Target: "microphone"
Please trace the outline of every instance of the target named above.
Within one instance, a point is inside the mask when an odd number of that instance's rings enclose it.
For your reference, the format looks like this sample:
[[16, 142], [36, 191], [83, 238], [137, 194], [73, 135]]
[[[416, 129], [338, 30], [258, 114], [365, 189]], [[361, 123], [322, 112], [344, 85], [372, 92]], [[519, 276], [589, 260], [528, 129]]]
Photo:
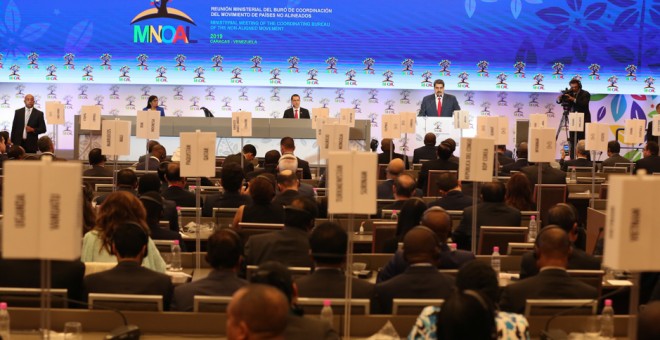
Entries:
[[[135, 325], [129, 325], [127, 319], [123, 313], [118, 309], [101, 304], [95, 303], [93, 307], [104, 310], [108, 310], [117, 313], [122, 319], [124, 325], [114, 328], [109, 334], [105, 336], [104, 340], [139, 340], [141, 335], [139, 327]], [[66, 297], [66, 301], [89, 307], [90, 307], [90, 304], [84, 301], [67, 298]]]
[[622, 292], [628, 289], [628, 286], [624, 286], [619, 288], [616, 290], [609, 293], [603, 295], [586, 303], [566, 309], [552, 315], [547, 321], [543, 331], [541, 332], [540, 339], [543, 340], [551, 340], [566, 339], [567, 337], [566, 333], [562, 330], [556, 330], [550, 331], [549, 328], [552, 321], [558, 317], [566, 314], [589, 305], [595, 301], [599, 302], [607, 298]]

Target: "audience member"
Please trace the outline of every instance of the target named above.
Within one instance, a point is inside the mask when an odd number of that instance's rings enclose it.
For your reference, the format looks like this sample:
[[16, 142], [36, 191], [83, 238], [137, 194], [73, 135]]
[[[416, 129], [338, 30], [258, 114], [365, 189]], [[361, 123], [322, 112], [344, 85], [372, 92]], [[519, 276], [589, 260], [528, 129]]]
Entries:
[[[176, 202], [177, 206], [182, 207], [196, 207], [196, 194], [185, 189], [186, 185], [186, 179], [180, 175], [180, 164], [177, 162], [170, 162], [168, 165], [165, 177], [168, 183], [168, 188], [162, 192], [163, 198]], [[203, 206], [203, 201], [200, 197], [200, 206]]]
[[63, 158], [59, 158], [54, 154], [55, 148], [54, 144], [52, 140], [49, 136], [43, 135], [45, 136], [42, 136], [38, 139], [37, 144], [38, 149], [41, 154], [39, 158], [42, 158], [43, 156], [47, 156], [51, 157], [53, 160], [64, 160]]
[[503, 289], [500, 301], [500, 305], [503, 310], [520, 314], [524, 311], [527, 299], [594, 299], [598, 297], [598, 292], [595, 288], [567, 274], [566, 269], [571, 249], [569, 237], [561, 227], [555, 226], [546, 226], [538, 236], [535, 248], [537, 260], [537, 265], [540, 269], [539, 274], [509, 285]]
[[264, 175], [259, 175], [249, 182], [248, 192], [251, 198], [251, 203], [239, 207], [233, 220], [233, 226], [238, 227], [240, 222], [261, 223], [282, 223], [284, 220], [284, 210], [282, 206], [271, 202], [275, 195], [275, 190], [273, 184], [270, 179]]
[[4, 142], [6, 150], [8, 150], [11, 148], [12, 144], [9, 131], [5, 130], [1, 131], [0, 132], [0, 136]]
[[638, 327], [637, 340], [655, 340], [660, 339], [660, 322], [658, 322], [660, 319], [660, 301], [656, 301], [648, 304], [641, 308], [638, 318]]
[[390, 161], [386, 169], [386, 180], [381, 183], [377, 185], [377, 199], [394, 199], [394, 194], [393, 190], [394, 184], [394, 180], [400, 175], [404, 172], [405, 168], [404, 161], [398, 158], [395, 158]]
[[13, 145], [9, 150], [7, 154], [8, 159], [11, 160], [22, 160], [26, 157], [26, 153], [24, 149], [21, 146], [17, 145]]
[[[283, 137], [280, 142], [280, 147], [281, 155], [283, 156], [287, 154], [294, 154], [295, 150], [295, 143], [293, 138], [289, 137]], [[308, 162], [297, 157], [296, 156], [297, 160], [298, 168], [301, 168], [303, 172], [302, 177], [304, 179], [311, 179], [311, 171]]]
[[407, 155], [403, 155], [395, 152], [395, 146], [391, 138], [384, 138], [381, 142], [381, 147], [382, 153], [378, 153], [378, 164], [388, 164], [393, 159], [397, 158], [403, 160], [405, 168], [407, 169], [409, 168]]
[[500, 172], [501, 175], [507, 176], [511, 174], [511, 171], [521, 171], [525, 167], [530, 166], [527, 159], [528, 155], [528, 146], [526, 142], [521, 142], [518, 146], [516, 150], [516, 158], [515, 162], [507, 164], [502, 165]]
[[298, 297], [297, 286], [293, 283], [291, 275], [287, 267], [278, 262], [270, 261], [261, 264], [256, 272], [250, 279], [250, 283], [260, 283], [275, 287], [285, 295], [290, 306], [290, 310], [287, 321], [287, 326], [285, 332], [285, 338], [288, 340], [305, 340], [309, 339], [330, 340], [339, 340], [339, 335], [332, 329], [332, 325], [315, 317], [308, 318], [303, 316], [303, 311], [295, 305]]
[[448, 170], [457, 171], [459, 167], [457, 163], [450, 161], [451, 154], [451, 149], [446, 145], [441, 143], [437, 148], [438, 159], [427, 162], [423, 164], [421, 169], [419, 173], [419, 177], [418, 186], [422, 191], [428, 195], [427, 191], [428, 191], [427, 187], [428, 175], [430, 170]]
[[[477, 219], [476, 223], [477, 229], [477, 240], [479, 235], [480, 226], [520, 226], [521, 220], [521, 215], [518, 209], [510, 207], [505, 203], [506, 189], [504, 184], [500, 182], [488, 182], [482, 184], [481, 191], [482, 202], [477, 205]], [[459, 249], [471, 250], [472, 221], [472, 211], [475, 206], [471, 206], [464, 209], [463, 213], [463, 217], [459, 225], [452, 235], [452, 239], [456, 242]]]
[[521, 211], [536, 211], [536, 205], [533, 200], [532, 195], [532, 188], [528, 178], [523, 173], [514, 173], [507, 182], [505, 200], [506, 204]]
[[309, 184], [301, 182], [298, 177], [298, 159], [294, 155], [290, 154], [285, 154], [279, 158], [277, 169], [279, 173], [288, 170], [292, 172], [296, 177], [298, 184], [298, 193], [300, 196], [307, 197], [311, 199], [315, 199], [315, 194], [313, 186]]
[[[458, 269], [466, 263], [475, 259], [474, 254], [468, 251], [460, 250], [452, 250], [446, 243], [452, 228], [451, 219], [448, 213], [443, 209], [439, 207], [433, 207], [426, 210], [423, 215], [421, 221], [422, 225], [429, 228], [436, 234], [440, 249], [440, 255], [437, 264], [437, 269]], [[408, 268], [409, 264], [404, 258], [402, 250], [397, 250], [391, 260], [378, 272], [377, 283], [386, 281], [402, 273]]]
[[454, 163], [459, 164], [459, 158], [454, 155], [453, 153], [455, 152], [457, 145], [455, 141], [451, 138], [447, 138], [442, 142], [441, 143], [449, 148], [451, 152], [451, 156], [449, 157], [449, 161]]
[[405, 235], [409, 230], [419, 225], [423, 214], [426, 209], [426, 206], [423, 200], [419, 198], [412, 198], [405, 201], [398, 212], [397, 224], [395, 237], [385, 242], [383, 246], [383, 252], [388, 253], [393, 253], [397, 251], [399, 242], [402, 242]]
[[89, 163], [92, 168], [88, 169], [83, 172], [83, 176], [92, 177], [113, 177], [113, 170], [104, 166], [107, 160], [106, 156], [102, 154], [102, 150], [99, 148], [95, 148], [89, 151], [88, 158]]
[[285, 340], [284, 334], [287, 324], [288, 307], [286, 297], [277, 289], [267, 285], [253, 284], [239, 289], [234, 295], [228, 307], [226, 325], [228, 340], [239, 340], [258, 339], [281, 340]]
[[[130, 222], [137, 223], [143, 227], [145, 234], [150, 230], [146, 224], [146, 212], [141, 202], [135, 195], [122, 191], [116, 191], [107, 196], [106, 202], [102, 205], [98, 213], [96, 227], [91, 231], [85, 234], [83, 240], [81, 256], [81, 261], [86, 262], [115, 262], [116, 258], [112, 255], [112, 241], [115, 230], [119, 225]], [[148, 254], [145, 254], [142, 264], [147, 268], [160, 272], [165, 272], [166, 266], [155, 245], [150, 238], [148, 241]]]
[[251, 172], [246, 174], [246, 179], [249, 181], [263, 173], [269, 173], [275, 175], [277, 174], [277, 167], [281, 156], [279, 151], [275, 150], [271, 150], [265, 153], [264, 160], [264, 164], [263, 168], [257, 169]]
[[[137, 194], [136, 189], [138, 186], [138, 180], [137, 176], [133, 170], [129, 168], [125, 168], [117, 171], [117, 184], [116, 191], [127, 192], [134, 196], [138, 195]], [[102, 205], [106, 199], [109, 194], [107, 194], [96, 198], [96, 205]]]
[[437, 159], [436, 139], [436, 135], [433, 133], [427, 133], [424, 137], [424, 146], [418, 148], [414, 150], [413, 155], [413, 164], [420, 164], [422, 160], [433, 160]]
[[140, 196], [148, 192], [155, 192], [161, 197], [162, 201], [162, 213], [161, 220], [169, 222], [169, 229], [174, 232], [179, 233], [179, 228], [177, 206], [176, 202], [162, 198], [160, 193], [160, 185], [161, 183], [159, 177], [155, 174], [149, 173], [141, 176], [138, 182], [138, 195]]
[[[552, 167], [547, 163], [541, 163], [541, 171], [542, 175], [541, 182], [543, 184], [566, 184], [566, 172]], [[533, 189], [538, 183], [538, 163], [533, 165], [528, 166], [521, 169], [521, 172], [526, 175]]]
[[83, 220], [82, 227], [83, 235], [88, 232], [94, 228], [96, 224], [96, 210], [92, 204], [94, 197], [94, 193], [90, 183], [83, 182], [82, 189], [83, 196], [82, 203], [82, 214]]
[[620, 146], [619, 141], [613, 140], [608, 142], [607, 151], [607, 156], [609, 157], [602, 162], [602, 166], [614, 166], [618, 163], [631, 163], [630, 160], [620, 155]]
[[242, 149], [241, 152], [227, 156], [222, 165], [223, 167], [229, 164], [234, 163], [240, 166], [242, 163], [244, 173], [248, 173], [254, 171], [254, 166], [253, 161], [255, 160], [257, 153], [256, 147], [251, 144], [245, 144]]
[[268, 233], [250, 236], [245, 246], [246, 265], [258, 265], [269, 260], [278, 261], [288, 266], [307, 267], [311, 267], [312, 262], [309, 256], [309, 232], [314, 226], [315, 219], [318, 214], [318, 209], [315, 202], [306, 198], [300, 197], [293, 200], [292, 204], [285, 208], [284, 221], [284, 229]]
[[[552, 225], [557, 225], [567, 233], [571, 246], [571, 251], [568, 258], [567, 269], [574, 270], [598, 270], [602, 267], [600, 260], [588, 254], [583, 250], [575, 246], [579, 234], [577, 210], [573, 207], [564, 203], [560, 203], [550, 208], [547, 213], [547, 218], [543, 222], [545, 226]], [[524, 253], [521, 259], [520, 278], [523, 279], [538, 274], [539, 269], [537, 266], [537, 261], [533, 252]]]
[[168, 275], [144, 268], [140, 265], [149, 252], [147, 248], [150, 240], [144, 225], [128, 221], [114, 227], [110, 238], [112, 253], [116, 256], [118, 264], [112, 269], [86, 276], [84, 280], [85, 290], [90, 293], [132, 294], [155, 295], [163, 296], [164, 309], [168, 311], [173, 291], [171, 279]]
[[443, 305], [437, 317], [437, 339], [445, 340], [462, 338], [469, 339], [495, 340], [499, 339], [496, 323], [493, 317], [495, 313], [495, 307], [493, 303], [478, 292], [471, 290], [459, 290], [452, 294]]
[[149, 228], [151, 238], [155, 240], [178, 240], [181, 246], [182, 252], [186, 250], [185, 243], [184, 245], [180, 232], [160, 227], [160, 222], [163, 218], [163, 200], [161, 195], [155, 191], [150, 191], [141, 194], [139, 198], [145, 208], [146, 216], [146, 222]]
[[508, 150], [506, 149], [506, 145], [497, 145], [497, 161], [499, 165], [500, 169], [503, 165], [506, 165], [514, 163], [514, 160], [510, 157], [505, 154]]
[[404, 203], [412, 197], [416, 190], [416, 183], [415, 179], [411, 176], [404, 173], [397, 177], [394, 181], [393, 189], [394, 197], [395, 201], [393, 203], [383, 206], [383, 210], [399, 210], [403, 207]]
[[[311, 256], [314, 262], [314, 270], [312, 274], [300, 277], [296, 282], [298, 289], [298, 295], [302, 297], [333, 298], [345, 298], [346, 278], [344, 274], [347, 249], [348, 234], [339, 224], [332, 222], [324, 222], [312, 230], [309, 241], [311, 250]], [[356, 299], [370, 299], [373, 295], [374, 286], [367, 281], [355, 278], [351, 278], [352, 293], [351, 298]]]
[[299, 181], [295, 173], [290, 170], [284, 170], [279, 172], [277, 176], [277, 186], [280, 192], [273, 198], [273, 203], [278, 205], [285, 206], [290, 205], [293, 200], [294, 199], [300, 196], [298, 191]]
[[152, 147], [149, 156], [148, 162], [147, 164], [143, 161], [136, 165], [136, 170], [147, 170], [154, 171], [158, 170], [160, 163], [166, 160], [167, 155], [165, 147], [161, 144], [157, 144]]
[[562, 149], [561, 153], [560, 162], [561, 170], [565, 172], [569, 170], [570, 167], [592, 167], [593, 165], [589, 158], [589, 151], [586, 150], [586, 144], [584, 140], [580, 140], [577, 144], [576, 151], [576, 159], [572, 160], [565, 160], [565, 157], [569, 155]]
[[206, 197], [202, 211], [202, 216], [207, 217], [211, 217], [213, 213], [213, 208], [237, 208], [243, 205], [247, 205], [251, 203], [251, 199], [249, 195], [241, 193], [242, 185], [245, 178], [244, 173], [239, 164], [233, 163], [223, 164], [220, 176], [220, 179], [223, 190], [223, 192], [219, 194], [209, 195]]
[[168, 184], [166, 179], [165, 176], [168, 167], [171, 162], [167, 161], [162, 161], [159, 165], [157, 172], [159, 178], [161, 183], [159, 192], [162, 194], [168, 188]]
[[[159, 145], [160, 145], [159, 141], [157, 140], [150, 139], [147, 143], [147, 153], [150, 155], [153, 151], [154, 146]], [[143, 163], [145, 160], [145, 156], [143, 153], [139, 158], [137, 163]]]
[[437, 184], [441, 198], [433, 202], [429, 203], [429, 207], [438, 206], [446, 210], [462, 210], [472, 205], [473, 201], [472, 197], [464, 194], [462, 191], [462, 187], [457, 175], [457, 173], [450, 172], [446, 172], [439, 175], [437, 180]]
[[640, 169], [645, 169], [648, 174], [652, 174], [660, 171], [660, 164], [659, 147], [657, 142], [651, 141], [644, 146], [643, 152], [643, 158], [635, 162], [635, 173]]
[[234, 230], [227, 228], [215, 232], [208, 238], [207, 251], [205, 258], [206, 262], [212, 267], [212, 271], [205, 278], [182, 285], [175, 288], [172, 304], [172, 310], [185, 311], [193, 311], [194, 296], [231, 296], [240, 288], [248, 284], [248, 282], [238, 277], [237, 273], [239, 269], [243, 251], [241, 238]]
[[392, 313], [392, 299], [397, 298], [420, 299], [428, 298], [444, 299], [449, 296], [454, 287], [454, 280], [450, 277], [439, 272], [436, 267], [441, 252], [436, 234], [427, 227], [419, 226], [410, 230], [404, 237], [404, 258], [410, 265], [404, 272], [389, 280], [376, 285], [374, 298], [372, 300], [373, 311], [377, 313], [388, 314]]

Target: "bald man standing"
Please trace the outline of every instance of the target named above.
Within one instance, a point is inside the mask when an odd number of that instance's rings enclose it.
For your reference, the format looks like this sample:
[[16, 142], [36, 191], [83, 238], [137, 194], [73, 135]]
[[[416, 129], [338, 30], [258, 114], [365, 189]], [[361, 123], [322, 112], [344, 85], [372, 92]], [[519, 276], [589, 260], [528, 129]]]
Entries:
[[35, 100], [33, 94], [27, 94], [24, 99], [25, 107], [15, 111], [15, 115], [13, 121], [11, 133], [11, 140], [13, 144], [23, 147], [26, 153], [36, 153], [38, 149], [37, 143], [39, 134], [46, 133], [46, 125], [43, 112], [35, 108], [34, 107]]

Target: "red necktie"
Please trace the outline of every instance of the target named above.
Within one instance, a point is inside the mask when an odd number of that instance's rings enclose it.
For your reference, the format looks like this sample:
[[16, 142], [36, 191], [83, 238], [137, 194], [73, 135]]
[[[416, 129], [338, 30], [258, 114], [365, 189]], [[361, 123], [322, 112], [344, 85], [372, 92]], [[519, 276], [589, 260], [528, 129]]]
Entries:
[[298, 116], [298, 109], [295, 109], [294, 112], [294, 118], [296, 119], [300, 118]]
[[441, 98], [443, 97], [438, 97], [438, 102], [437, 109], [439, 118], [440, 117], [442, 112], [442, 100]]

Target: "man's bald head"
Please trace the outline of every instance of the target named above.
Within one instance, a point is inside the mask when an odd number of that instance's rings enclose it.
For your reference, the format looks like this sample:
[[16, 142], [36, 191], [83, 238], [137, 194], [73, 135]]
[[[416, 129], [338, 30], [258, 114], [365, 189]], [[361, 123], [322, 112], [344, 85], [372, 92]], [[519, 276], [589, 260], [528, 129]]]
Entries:
[[439, 250], [436, 236], [434, 232], [428, 228], [423, 226], [418, 226], [407, 232], [404, 237], [404, 244], [403, 248], [405, 260], [410, 264], [423, 263], [430, 263], [435, 264]]
[[436, 207], [428, 208], [422, 217], [421, 222], [422, 225], [427, 227], [433, 231], [438, 237], [438, 239], [441, 243], [445, 243], [448, 238], [451, 231], [452, 225], [450, 216], [445, 210], [440, 207]]
[[405, 167], [403, 160], [398, 158], [393, 158], [389, 163], [387, 167], [387, 178], [389, 179], [393, 179], [399, 176], [404, 171]]
[[559, 262], [567, 262], [571, 249], [571, 243], [567, 234], [561, 227], [554, 225], [547, 226], [541, 230], [537, 243], [537, 251], [540, 257], [546, 261]]
[[416, 188], [416, 182], [412, 176], [405, 174], [398, 176], [394, 181], [394, 191], [395, 199], [404, 199], [412, 197], [414, 192]]
[[35, 101], [35, 99], [33, 95], [31, 94], [27, 94], [24, 98], [24, 103], [27, 108], [33, 108]]
[[262, 284], [251, 284], [238, 290], [233, 296], [227, 310], [227, 335], [229, 340], [240, 339], [283, 339], [283, 334], [287, 324], [287, 318], [289, 311], [289, 307], [288, 302], [284, 294], [274, 287]]

